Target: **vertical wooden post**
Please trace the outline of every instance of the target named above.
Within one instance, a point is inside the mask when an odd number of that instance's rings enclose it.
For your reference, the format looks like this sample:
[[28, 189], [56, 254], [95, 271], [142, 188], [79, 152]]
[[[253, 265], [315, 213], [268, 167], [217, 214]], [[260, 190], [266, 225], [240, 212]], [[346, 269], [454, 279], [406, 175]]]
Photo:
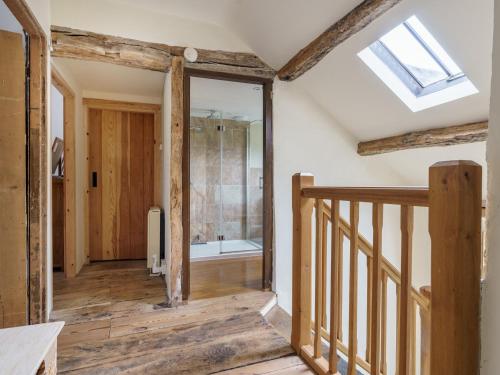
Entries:
[[337, 283], [338, 281], [337, 290], [338, 294], [337, 315], [338, 319], [337, 332], [337, 336], [339, 341], [343, 341], [343, 288], [343, 260], [344, 238], [344, 233], [339, 227], [338, 234], [339, 250], [338, 254], [337, 271]]
[[366, 318], [366, 342], [365, 359], [367, 363], [371, 363], [372, 339], [372, 328], [373, 318], [372, 313], [373, 293], [373, 257], [369, 256], [366, 256], [367, 273], [366, 284]]
[[412, 298], [410, 306], [410, 335], [409, 333], [410, 339], [410, 357], [409, 374], [416, 375], [416, 357], [417, 353], [416, 348], [416, 342], [417, 338], [416, 329], [416, 324], [417, 304], [416, 300]]
[[350, 204], [350, 225], [351, 229], [350, 234], [350, 268], [349, 301], [349, 327], [348, 360], [348, 375], [356, 375], [357, 371], [357, 353], [358, 349], [357, 336], [357, 316], [358, 308], [357, 304], [358, 300], [358, 270], [359, 236], [358, 232], [359, 218], [359, 202], [351, 201]]
[[[420, 375], [430, 375], [430, 349], [431, 351], [430, 341], [431, 319], [430, 310], [420, 308], [421, 333], [420, 348]], [[431, 290], [429, 286], [420, 288], [420, 293], [430, 300], [431, 298]]]
[[340, 322], [338, 315], [339, 310], [339, 291], [341, 286], [339, 284], [339, 272], [342, 268], [341, 259], [340, 237], [343, 236], [340, 231], [339, 225], [340, 219], [340, 205], [338, 200], [332, 200], [331, 205], [331, 259], [331, 271], [330, 312], [330, 339], [329, 362], [329, 370], [331, 374], [338, 374], [337, 342]]
[[411, 303], [410, 299], [412, 286], [412, 241], [414, 213], [413, 207], [409, 206], [401, 206], [401, 213], [401, 277], [400, 302], [399, 314], [400, 312], [399, 325], [400, 328], [398, 337], [400, 346], [399, 350], [398, 375], [408, 375], [410, 363], [410, 327]]
[[322, 357], [322, 350], [321, 333], [323, 314], [323, 290], [325, 286], [323, 283], [323, 234], [322, 236], [323, 228], [323, 200], [319, 199], [316, 199], [316, 239], [315, 266], [315, 316], [314, 329], [315, 333], [314, 340], [314, 358], [318, 359]]
[[314, 178], [312, 175], [300, 174], [295, 174], [292, 178], [292, 195], [293, 227], [292, 292], [292, 324], [291, 343], [296, 352], [299, 353], [302, 346], [311, 344], [311, 272], [312, 230], [312, 213], [315, 200], [302, 197], [302, 188], [314, 186]]
[[380, 362], [381, 360], [380, 369], [380, 373], [387, 375], [387, 285], [388, 277], [386, 272], [382, 271], [381, 282], [381, 328], [381, 338], [380, 343], [381, 347]]
[[383, 204], [374, 203], [373, 208], [372, 220], [373, 222], [373, 259], [371, 275], [372, 279], [371, 285], [372, 289], [371, 306], [371, 315], [372, 319], [371, 328], [372, 331], [370, 336], [371, 340], [371, 345], [369, 346], [371, 350], [370, 357], [371, 370], [370, 375], [376, 375], [380, 374], [380, 347], [381, 343], [380, 336], [381, 332], [380, 328], [381, 320], [381, 287], [382, 271], [381, 267], [382, 261], [382, 238], [383, 216]]
[[183, 149], [183, 87], [184, 61], [182, 57], [174, 57], [172, 62], [171, 79], [172, 90], [171, 94], [171, 144], [170, 167], [170, 256], [169, 269], [167, 275], [167, 305], [171, 307], [176, 306], [182, 298], [181, 278], [182, 274], [183, 238], [182, 213], [182, 171]]
[[[327, 289], [326, 284], [328, 269], [327, 264], [327, 260], [328, 226], [328, 216], [323, 211], [322, 224], [323, 222], [322, 239], [322, 261], [323, 277], [322, 300], [322, 327], [327, 331]], [[329, 271], [332, 273], [334, 271]]]
[[431, 301], [431, 374], [449, 374], [462, 375], [479, 374], [480, 352], [480, 285], [481, 245], [482, 173], [481, 166], [471, 161], [452, 161], [439, 163], [432, 166], [429, 173], [430, 191], [429, 228], [431, 239], [431, 284], [432, 288]]

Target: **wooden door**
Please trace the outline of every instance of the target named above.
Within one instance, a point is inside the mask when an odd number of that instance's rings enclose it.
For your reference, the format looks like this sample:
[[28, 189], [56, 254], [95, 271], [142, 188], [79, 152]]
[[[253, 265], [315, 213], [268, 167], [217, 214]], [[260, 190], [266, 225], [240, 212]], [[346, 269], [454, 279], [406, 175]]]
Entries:
[[23, 40], [22, 34], [14, 33], [0, 30], [0, 87], [0, 240], [0, 328], [22, 325], [27, 323], [27, 226], [26, 203], [26, 153], [25, 90], [25, 62]]
[[111, 110], [89, 109], [89, 152], [90, 180], [89, 211], [90, 241], [90, 260], [146, 259], [147, 255], [146, 243], [147, 225], [147, 214], [154, 201], [154, 115], [147, 113], [137, 113]]
[[64, 271], [64, 239], [65, 235], [64, 208], [64, 184], [63, 177], [56, 176], [52, 176], [52, 262], [54, 270]]

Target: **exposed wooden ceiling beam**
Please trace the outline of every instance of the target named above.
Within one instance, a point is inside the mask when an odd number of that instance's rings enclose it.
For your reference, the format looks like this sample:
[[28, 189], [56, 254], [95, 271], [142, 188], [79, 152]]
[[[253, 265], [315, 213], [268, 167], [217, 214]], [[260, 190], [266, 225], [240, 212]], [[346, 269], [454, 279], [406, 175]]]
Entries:
[[408, 149], [439, 146], [444, 146], [486, 141], [488, 132], [488, 121], [481, 122], [421, 131], [412, 132], [401, 135], [359, 143], [358, 146], [358, 154], [363, 156], [379, 154]]
[[[152, 43], [68, 28], [56, 26], [52, 26], [51, 31], [52, 48], [51, 55], [55, 57], [61, 57], [112, 63], [131, 67], [164, 72], [170, 70], [173, 56], [183, 56], [185, 47], [174, 46], [158, 43]], [[253, 53], [231, 52], [201, 49], [197, 49], [198, 57], [197, 62], [185, 64], [188, 67], [220, 72], [232, 73], [269, 79], [273, 79], [276, 72]]]
[[278, 72], [278, 76], [281, 80], [288, 81], [294, 80], [302, 75], [313, 67], [337, 46], [355, 34], [363, 29], [376, 19], [402, 0], [365, 0], [340, 20], [331, 26], [297, 54], [283, 67]]

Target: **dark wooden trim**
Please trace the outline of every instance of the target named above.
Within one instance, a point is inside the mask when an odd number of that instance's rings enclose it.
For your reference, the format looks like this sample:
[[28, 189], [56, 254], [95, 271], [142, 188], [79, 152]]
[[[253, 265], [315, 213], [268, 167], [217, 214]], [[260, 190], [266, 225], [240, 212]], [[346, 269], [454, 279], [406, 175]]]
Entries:
[[26, 292], [28, 296], [29, 307], [27, 313], [27, 323], [34, 324], [46, 322], [47, 302], [46, 264], [47, 250], [47, 196], [48, 182], [47, 149], [46, 99], [48, 90], [47, 83], [47, 41], [45, 33], [27, 4], [25, 0], [4, 0], [4, 2], [30, 37], [30, 52], [29, 56], [30, 66], [29, 124], [28, 141], [28, 177], [27, 196], [28, 218], [27, 233], [29, 245], [28, 254], [28, 284]]
[[185, 69], [184, 73], [183, 98], [184, 119], [183, 136], [182, 180], [182, 184], [184, 187], [182, 194], [182, 199], [183, 203], [182, 208], [183, 236], [183, 253], [182, 260], [183, 264], [182, 281], [182, 296], [183, 300], [187, 300], [189, 298], [190, 290], [190, 134], [189, 130], [190, 120], [190, 100], [191, 76], [189, 70]]
[[294, 80], [302, 75], [313, 67], [337, 46], [366, 27], [375, 20], [402, 0], [365, 0], [357, 6], [341, 19], [326, 30], [304, 48], [297, 53], [288, 63], [279, 70], [278, 76], [281, 80], [288, 81]]
[[274, 230], [274, 197], [273, 178], [274, 174], [273, 167], [273, 104], [272, 99], [273, 91], [272, 82], [267, 82], [263, 84], [264, 102], [264, 143], [265, 147], [264, 154], [264, 193], [263, 202], [264, 202], [263, 223], [263, 289], [272, 289], [273, 266]]
[[208, 71], [191, 67], [185, 68], [185, 73], [192, 77], [204, 78], [218, 80], [230, 81], [234, 82], [247, 83], [261, 84], [263, 85], [267, 83], [273, 83], [273, 79], [269, 79], [241, 74], [237, 74], [222, 72]]
[[481, 121], [483, 122], [472, 123], [441, 128], [411, 132], [396, 136], [362, 142], [358, 143], [358, 154], [363, 156], [380, 154], [402, 150], [429, 147], [455, 145], [469, 143], [486, 141], [488, 133], [488, 121]]
[[216, 72], [190, 68], [186, 68], [184, 78], [184, 119], [183, 162], [183, 210], [183, 227], [188, 229], [183, 231], [183, 265], [182, 288], [183, 299], [188, 299], [190, 291], [190, 204], [185, 202], [190, 202], [190, 156], [189, 133], [190, 111], [190, 78], [194, 77], [237, 82], [263, 85], [264, 137], [264, 186], [263, 237], [263, 272], [262, 285], [263, 289], [271, 289], [273, 273], [274, 222], [273, 155], [273, 128], [272, 123], [273, 115], [272, 94], [273, 80], [263, 78], [220, 72]]

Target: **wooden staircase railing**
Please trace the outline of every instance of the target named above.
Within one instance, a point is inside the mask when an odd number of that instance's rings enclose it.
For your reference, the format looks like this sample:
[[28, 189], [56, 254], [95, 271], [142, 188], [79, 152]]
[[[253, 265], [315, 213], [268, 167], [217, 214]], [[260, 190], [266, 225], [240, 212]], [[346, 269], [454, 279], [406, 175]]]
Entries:
[[[387, 363], [386, 359], [387, 347], [387, 309], [387, 296], [388, 280], [392, 281], [396, 288], [398, 307], [401, 301], [401, 272], [382, 255], [380, 272], [381, 288], [381, 302], [382, 310], [379, 318], [381, 326], [380, 359], [381, 372], [387, 375]], [[370, 358], [373, 344], [371, 338], [373, 275], [373, 247], [367, 239], [358, 233], [358, 253], [365, 254], [367, 262], [367, 309], [366, 313], [367, 319], [366, 334], [367, 332], [366, 352], [364, 357], [357, 356], [357, 365], [370, 373]], [[339, 216], [338, 238], [339, 242], [339, 258], [335, 270], [337, 277], [337, 297], [335, 313], [337, 314], [337, 349], [345, 355], [349, 354], [348, 349], [342, 342], [343, 336], [341, 323], [342, 319], [342, 290], [343, 268], [342, 251], [344, 239], [351, 239], [351, 227], [343, 218]], [[422, 317], [430, 316], [430, 295], [419, 291], [412, 287], [410, 297], [411, 312], [410, 317], [410, 349], [411, 359], [410, 364], [412, 369], [416, 369], [416, 348], [417, 342], [416, 321], [417, 307]], [[327, 269], [326, 265], [327, 257], [328, 223], [331, 223], [331, 208], [323, 201], [323, 228], [321, 232], [322, 278], [326, 277]], [[326, 307], [327, 299], [326, 288], [322, 288], [322, 319], [321, 334], [323, 339], [329, 342], [330, 338], [327, 329], [327, 311]], [[421, 365], [427, 365], [428, 358], [424, 358]], [[311, 327], [314, 331], [314, 321]], [[410, 373], [414, 374], [415, 370]]]
[[[359, 368], [372, 375], [387, 374], [387, 282], [391, 279], [397, 290], [396, 375], [416, 375], [416, 315], [419, 308], [422, 332], [421, 341], [420, 374], [479, 374], [479, 320], [481, 252], [481, 167], [470, 161], [438, 163], [430, 168], [430, 188], [350, 188], [314, 187], [314, 176], [297, 174], [293, 176], [293, 263], [292, 346], [318, 374], [338, 374], [338, 352], [347, 355], [347, 375], [355, 375]], [[412, 285], [412, 244], [414, 207], [429, 207], [429, 229], [431, 237], [431, 280], [432, 294], [415, 290]], [[382, 256], [383, 207], [388, 204], [401, 206], [401, 272]], [[367, 306], [366, 353], [358, 353], [358, 278], [360, 252], [367, 257]], [[349, 328], [347, 346], [342, 343], [342, 316], [343, 240], [349, 238]], [[359, 234], [359, 202], [372, 203], [373, 246]], [[331, 242], [330, 257], [330, 316], [327, 322], [327, 242], [329, 221]], [[340, 201], [350, 201], [350, 225], [340, 217]], [[315, 254], [313, 265], [313, 211], [315, 211]], [[325, 340], [329, 346], [329, 355], [323, 358], [322, 345]], [[313, 268], [315, 277], [313, 289], [312, 276]]]

